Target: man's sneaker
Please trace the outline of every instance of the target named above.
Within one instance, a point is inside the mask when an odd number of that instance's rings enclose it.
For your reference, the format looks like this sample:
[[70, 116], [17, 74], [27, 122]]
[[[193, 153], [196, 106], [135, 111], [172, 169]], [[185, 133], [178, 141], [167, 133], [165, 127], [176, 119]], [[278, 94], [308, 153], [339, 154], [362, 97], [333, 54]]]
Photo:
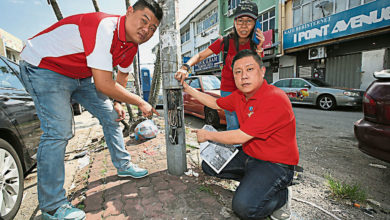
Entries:
[[290, 207], [291, 203], [292, 193], [291, 187], [287, 187], [288, 191], [288, 198], [285, 204], [279, 209], [274, 211], [270, 216], [272, 220], [290, 220], [291, 216], [291, 211]]
[[70, 203], [65, 203], [65, 204], [59, 207], [53, 215], [48, 214], [50, 213], [43, 212], [42, 217], [43, 220], [82, 220], [86, 219], [86, 217], [85, 212], [72, 206]]
[[146, 169], [140, 168], [135, 164], [131, 164], [129, 168], [126, 170], [118, 170], [117, 172], [119, 177], [127, 177], [129, 176], [135, 178], [140, 178], [144, 177], [148, 175], [148, 171]]

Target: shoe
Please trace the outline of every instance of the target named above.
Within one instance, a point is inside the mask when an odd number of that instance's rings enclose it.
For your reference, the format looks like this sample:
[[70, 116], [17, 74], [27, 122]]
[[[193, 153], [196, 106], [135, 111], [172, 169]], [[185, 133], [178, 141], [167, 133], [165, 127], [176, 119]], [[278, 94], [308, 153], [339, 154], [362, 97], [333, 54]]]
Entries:
[[290, 220], [291, 218], [291, 210], [290, 208], [291, 204], [292, 192], [291, 187], [287, 187], [288, 191], [288, 198], [286, 202], [282, 207], [277, 210], [274, 211], [270, 216], [272, 220]]
[[69, 203], [65, 203], [65, 204], [59, 207], [53, 215], [48, 214], [50, 213], [44, 212], [43, 211], [42, 218], [44, 220], [82, 220], [86, 219], [86, 215], [85, 212], [77, 208], [76, 208]]
[[126, 170], [118, 170], [117, 172], [119, 177], [127, 177], [129, 176], [135, 178], [140, 178], [144, 177], [148, 175], [148, 171], [146, 169], [140, 168], [135, 164], [131, 164], [129, 168]]

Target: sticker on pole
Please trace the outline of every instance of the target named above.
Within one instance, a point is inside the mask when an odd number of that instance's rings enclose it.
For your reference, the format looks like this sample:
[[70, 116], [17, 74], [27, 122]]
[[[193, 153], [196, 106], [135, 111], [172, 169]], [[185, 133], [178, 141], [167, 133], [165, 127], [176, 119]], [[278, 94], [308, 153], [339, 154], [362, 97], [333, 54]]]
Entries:
[[152, 120], [145, 120], [137, 125], [134, 131], [136, 140], [142, 140], [155, 138], [158, 133], [158, 129], [157, 127]]

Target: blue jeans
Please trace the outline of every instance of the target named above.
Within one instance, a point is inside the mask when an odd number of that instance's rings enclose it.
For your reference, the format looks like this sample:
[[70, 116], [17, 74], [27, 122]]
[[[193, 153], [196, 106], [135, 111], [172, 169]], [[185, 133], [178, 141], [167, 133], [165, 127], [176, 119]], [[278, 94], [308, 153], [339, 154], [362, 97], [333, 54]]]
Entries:
[[[226, 130], [235, 130], [240, 128], [237, 116], [235, 112], [234, 111], [232, 112], [225, 110], [224, 109], [226, 120], [227, 126]], [[222, 91], [221, 89], [221, 97], [225, 97], [230, 95], [233, 92]]]
[[270, 162], [256, 159], [249, 156], [240, 149], [240, 151], [218, 175], [215, 171], [204, 162], [202, 162], [202, 168], [205, 173], [209, 175], [225, 179], [233, 179], [241, 182], [236, 191], [233, 198], [232, 205], [233, 211], [242, 219], [259, 219], [264, 218], [272, 214], [276, 210], [283, 206], [287, 202], [288, 194], [287, 187], [292, 181], [294, 172], [293, 171]]
[[91, 77], [83, 79], [73, 79], [49, 70], [40, 68], [27, 63], [28, 62], [20, 61], [20, 77], [22, 82], [32, 97], [40, 120], [43, 133], [40, 139], [37, 155], [38, 195], [39, 204], [42, 211], [47, 212], [55, 209], [67, 202], [63, 186], [64, 182], [64, 159], [66, 147], [70, 138], [74, 137], [73, 124], [74, 124], [71, 103], [71, 99], [73, 99], [84, 107], [93, 115], [97, 118], [102, 126], [106, 142], [111, 155], [111, 159], [114, 165], [118, 169], [127, 169], [131, 158], [129, 153], [125, 149], [122, 131], [119, 123], [114, 120], [118, 118], [117, 112], [113, 108], [112, 103], [107, 96], [97, 91]]

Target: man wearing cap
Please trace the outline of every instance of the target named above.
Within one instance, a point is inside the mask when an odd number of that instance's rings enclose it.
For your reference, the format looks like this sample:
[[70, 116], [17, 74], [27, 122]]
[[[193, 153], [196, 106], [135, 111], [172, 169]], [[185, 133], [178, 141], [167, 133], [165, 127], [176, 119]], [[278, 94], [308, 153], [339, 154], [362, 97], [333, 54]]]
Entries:
[[[126, 150], [119, 121], [125, 117], [125, 112], [121, 105], [121, 101], [138, 106], [145, 117], [157, 112], [150, 105], [140, 97], [127, 91], [125, 88], [131, 64], [140, 44], [149, 40], [157, 28], [163, 15], [162, 8], [153, 0], [138, 0], [133, 6], [128, 8], [125, 16], [112, 15], [99, 12], [75, 15], [63, 19], [29, 39], [21, 54], [23, 60], [20, 64], [21, 74], [21, 80], [34, 101], [43, 132], [37, 152], [38, 198], [43, 219], [85, 219], [85, 212], [73, 207], [66, 198], [66, 193], [63, 187], [65, 174], [64, 167], [65, 150], [69, 139], [74, 135], [72, 127], [73, 119], [71, 104], [71, 99], [79, 103], [98, 119], [103, 128], [106, 143], [111, 155], [111, 159], [118, 172], [118, 176], [125, 177], [141, 178], [147, 175], [148, 171], [132, 163], [130, 155]], [[116, 81], [111, 77], [114, 66], [118, 67], [118, 73]], [[112, 103], [109, 97], [117, 100]]]
[[261, 219], [269, 216], [273, 219], [281, 219], [285, 220], [290, 218], [290, 208], [291, 190], [287, 188], [293, 179], [294, 167], [298, 164], [299, 156], [296, 138], [296, 127], [295, 118], [290, 101], [284, 92], [278, 88], [269, 84], [264, 80], [265, 68], [260, 57], [254, 52], [250, 50], [242, 50], [232, 59], [234, 81], [238, 89], [229, 96], [217, 99], [190, 87], [187, 83], [183, 82], [184, 91], [203, 104], [214, 109], [223, 109], [237, 112], [240, 128], [235, 130], [215, 132], [204, 130], [197, 130], [197, 136], [198, 142], [212, 141], [224, 144], [243, 144], [239, 152], [227, 165], [222, 171], [218, 174], [203, 161], [202, 170], [209, 175], [227, 179], [233, 179], [241, 182], [233, 196], [232, 207], [234, 212], [242, 219]]

